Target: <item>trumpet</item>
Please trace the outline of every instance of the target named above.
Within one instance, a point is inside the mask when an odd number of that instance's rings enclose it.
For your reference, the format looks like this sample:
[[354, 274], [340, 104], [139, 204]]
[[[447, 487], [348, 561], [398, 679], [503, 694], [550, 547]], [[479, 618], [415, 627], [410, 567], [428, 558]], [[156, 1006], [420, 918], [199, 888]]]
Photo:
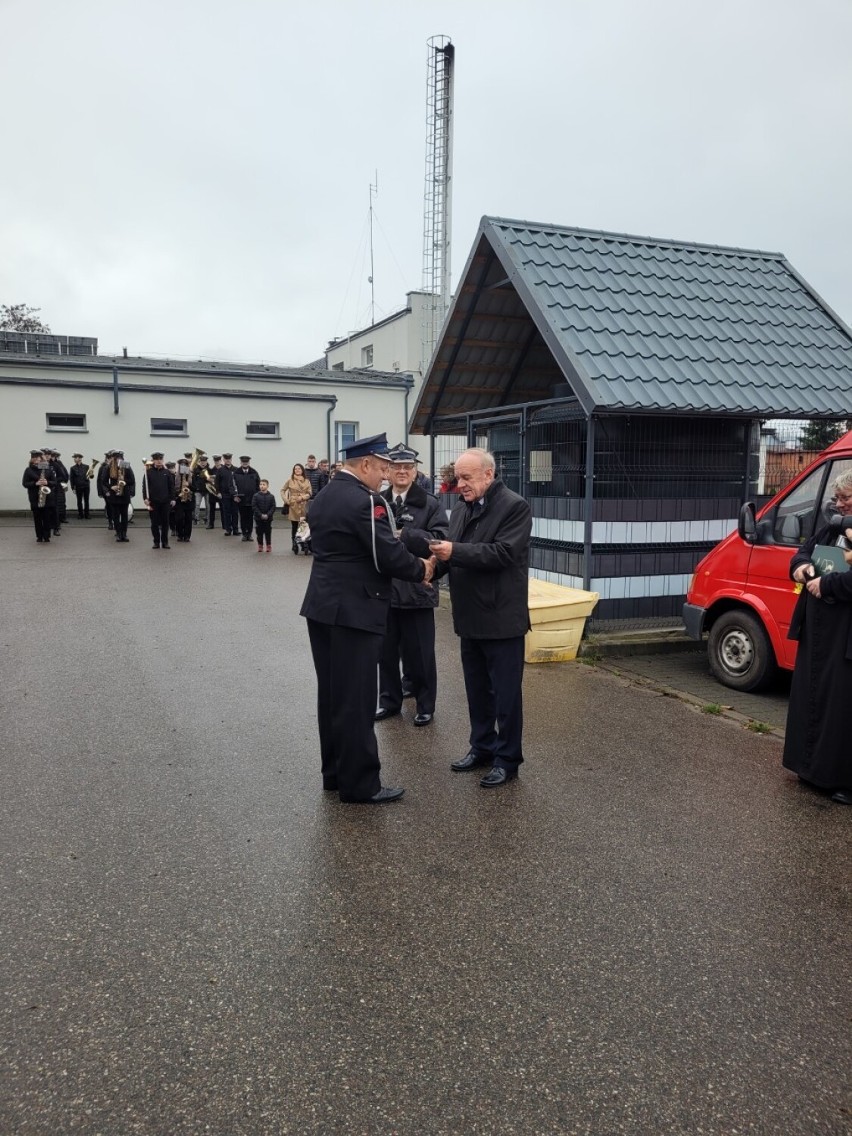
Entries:
[[100, 464], [99, 460], [93, 457], [91, 465], [87, 469], [86, 474], [86, 478], [90, 480], [94, 479], [96, 467]]

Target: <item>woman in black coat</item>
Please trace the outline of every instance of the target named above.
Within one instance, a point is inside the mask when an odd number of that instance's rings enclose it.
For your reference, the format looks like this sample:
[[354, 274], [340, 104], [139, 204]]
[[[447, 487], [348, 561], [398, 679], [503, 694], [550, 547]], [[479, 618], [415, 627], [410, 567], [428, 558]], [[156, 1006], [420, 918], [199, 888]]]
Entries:
[[[817, 544], [839, 546], [848, 565], [852, 566], [852, 529], [827, 524], [793, 556], [790, 568], [791, 579], [803, 585], [791, 623], [789, 637], [799, 642], [789, 703], [783, 764], [805, 782], [831, 794], [831, 798], [839, 803], [852, 804], [852, 587], [852, 570], [836, 571], [818, 577], [812, 559]], [[833, 488], [838, 515], [852, 515], [852, 470], [838, 476]]]

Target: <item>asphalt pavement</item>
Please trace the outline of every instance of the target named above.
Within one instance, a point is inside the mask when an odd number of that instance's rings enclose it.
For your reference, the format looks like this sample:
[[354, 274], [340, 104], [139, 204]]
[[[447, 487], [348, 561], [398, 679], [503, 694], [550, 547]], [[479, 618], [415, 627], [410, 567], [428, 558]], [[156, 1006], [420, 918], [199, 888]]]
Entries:
[[4, 1136], [237, 1134], [494, 1134], [826, 1134], [850, 1132], [849, 835], [852, 812], [803, 787], [780, 766], [781, 742], [628, 671], [574, 663], [527, 667], [525, 761], [518, 781], [493, 792], [448, 767], [468, 746], [459, 652], [446, 609], [438, 611], [439, 699], [434, 725], [414, 730], [411, 709], [378, 727], [385, 783], [407, 787], [402, 803], [377, 808], [344, 805], [320, 788], [312, 666], [299, 608], [311, 560], [292, 556], [279, 521], [269, 556], [216, 530], [155, 553], [139, 516], [128, 545], [116, 545], [100, 521], [71, 524], [58, 541], [39, 547], [26, 520], [1, 521], [3, 794], [0, 801], [2, 1030], [0, 1131]]

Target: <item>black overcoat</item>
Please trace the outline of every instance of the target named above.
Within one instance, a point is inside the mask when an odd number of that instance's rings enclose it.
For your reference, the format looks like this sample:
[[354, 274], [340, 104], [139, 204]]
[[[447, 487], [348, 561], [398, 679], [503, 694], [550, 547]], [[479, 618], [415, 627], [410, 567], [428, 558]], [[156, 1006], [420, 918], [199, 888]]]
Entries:
[[439, 575], [449, 574], [454, 630], [459, 637], [477, 639], [500, 639], [524, 636], [530, 627], [528, 604], [528, 560], [532, 521], [530, 505], [514, 491], [510, 491], [498, 477], [487, 490], [481, 512], [477, 503], [469, 505], [460, 497], [450, 516], [448, 539], [454, 544], [450, 560], [439, 565]]
[[[852, 748], [850, 744], [849, 709], [852, 704], [852, 574], [852, 570], [823, 575], [821, 585], [822, 599], [815, 598], [804, 588], [798, 598], [788, 637], [799, 642], [789, 701], [783, 764], [811, 784], [830, 790], [843, 789], [852, 790]], [[822, 529], [795, 554], [791, 562], [791, 574], [800, 565], [809, 562], [816, 544], [835, 544], [839, 533], [837, 528], [827, 526]]]
[[424, 573], [422, 561], [410, 553], [394, 533], [386, 501], [351, 474], [341, 470], [312, 502], [310, 517], [313, 558], [311, 575], [300, 614], [315, 622], [352, 628], [381, 635], [385, 632], [390, 601], [392, 577], [415, 581], [422, 580]]

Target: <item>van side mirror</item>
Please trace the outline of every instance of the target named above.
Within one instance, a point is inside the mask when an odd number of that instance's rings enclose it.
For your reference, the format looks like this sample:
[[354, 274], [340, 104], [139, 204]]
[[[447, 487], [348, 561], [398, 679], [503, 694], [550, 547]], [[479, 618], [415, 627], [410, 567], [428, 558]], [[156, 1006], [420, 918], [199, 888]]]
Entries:
[[747, 543], [752, 544], [756, 543], [757, 537], [757, 528], [754, 502], [746, 502], [742, 507], [739, 514], [737, 531], [740, 538]]

